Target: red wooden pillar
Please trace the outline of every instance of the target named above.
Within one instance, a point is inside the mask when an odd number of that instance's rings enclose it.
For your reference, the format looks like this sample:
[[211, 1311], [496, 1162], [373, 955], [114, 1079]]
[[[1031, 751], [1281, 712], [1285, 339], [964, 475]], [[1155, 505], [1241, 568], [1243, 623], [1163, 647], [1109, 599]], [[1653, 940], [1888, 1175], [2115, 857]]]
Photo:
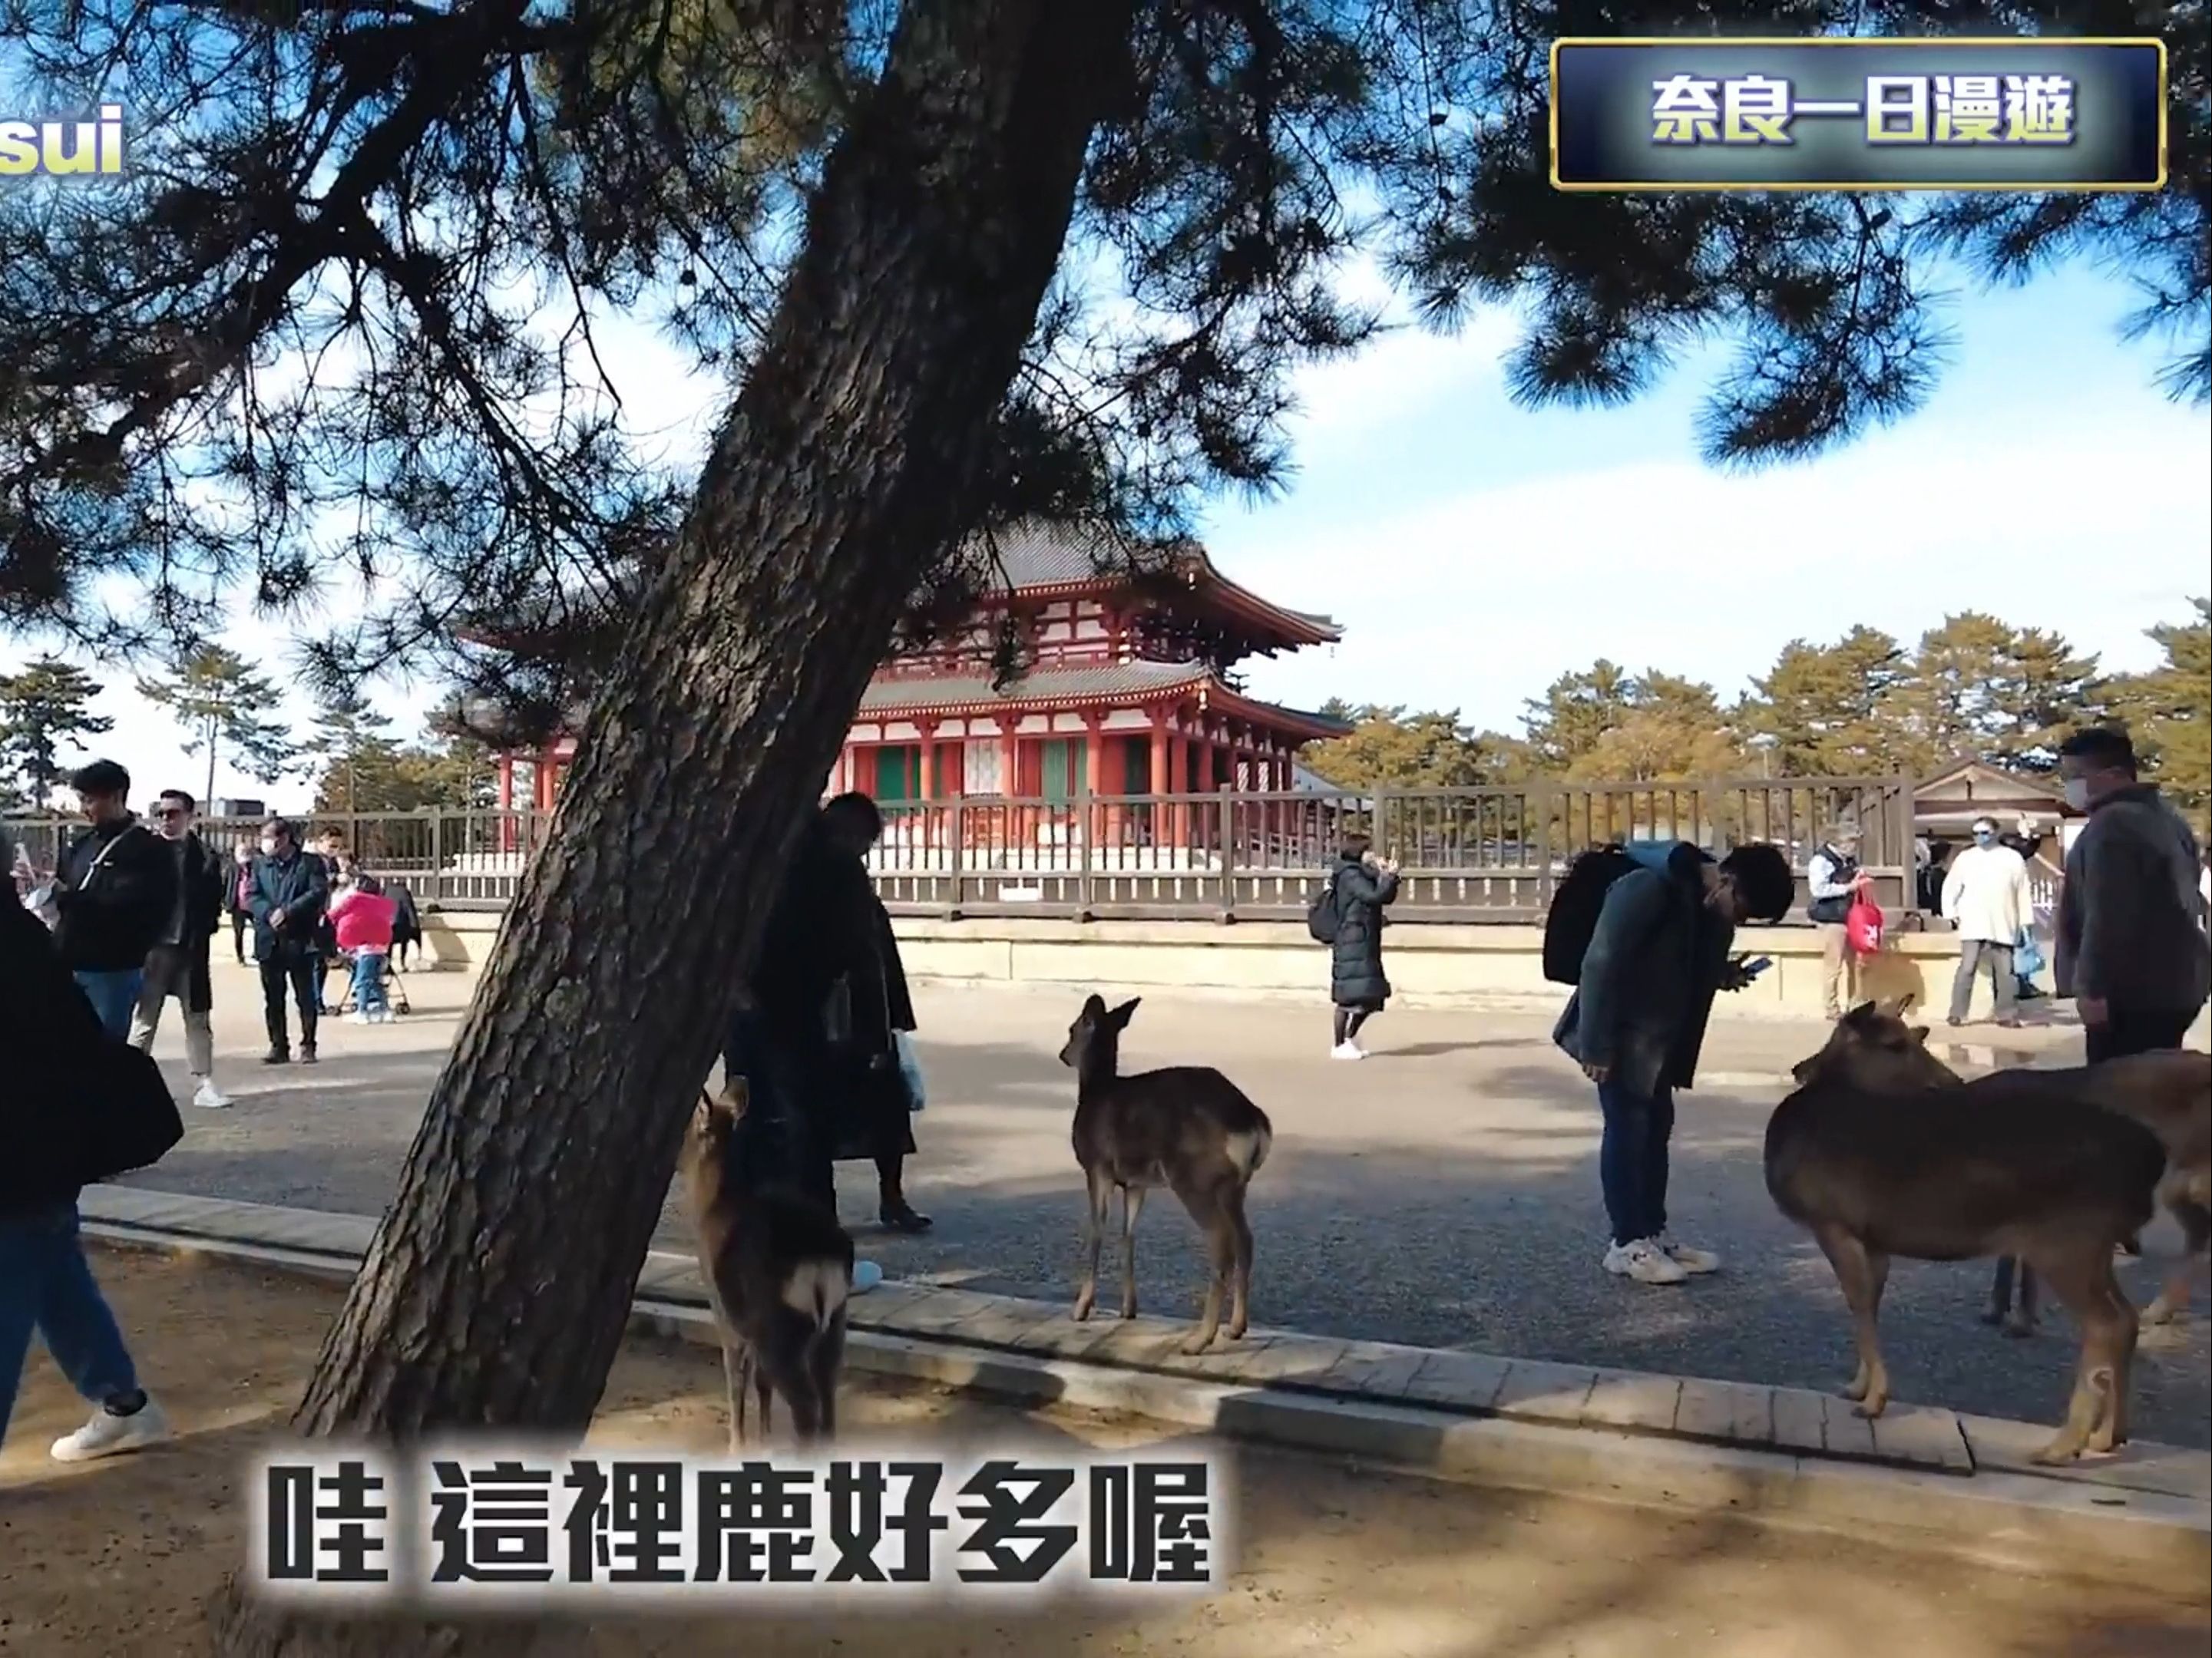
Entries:
[[498, 757], [496, 768], [497, 791], [496, 798], [499, 817], [497, 847], [501, 853], [514, 853], [517, 844], [514, 813], [514, 762], [511, 752], [501, 752]]
[[[1170, 734], [1170, 793], [1179, 796], [1188, 796], [1194, 789], [1194, 745], [1192, 738], [1179, 730]], [[1188, 804], [1179, 803], [1170, 808], [1169, 844], [1179, 849], [1188, 849], [1191, 837], [1190, 811]]]
[[1149, 771], [1147, 792], [1153, 799], [1145, 810], [1152, 844], [1155, 850], [1164, 843], [1167, 829], [1165, 808], [1158, 799], [1170, 792], [1170, 781], [1169, 738], [1162, 709], [1155, 707], [1146, 710], [1152, 723], [1149, 736]]
[[1001, 813], [1003, 843], [1009, 851], [1022, 841], [1021, 811], [1013, 803], [1020, 793], [1019, 755], [1021, 742], [1012, 728], [1013, 719], [1010, 715], [1007, 727], [1001, 732], [1000, 742], [1003, 795], [1007, 803]]

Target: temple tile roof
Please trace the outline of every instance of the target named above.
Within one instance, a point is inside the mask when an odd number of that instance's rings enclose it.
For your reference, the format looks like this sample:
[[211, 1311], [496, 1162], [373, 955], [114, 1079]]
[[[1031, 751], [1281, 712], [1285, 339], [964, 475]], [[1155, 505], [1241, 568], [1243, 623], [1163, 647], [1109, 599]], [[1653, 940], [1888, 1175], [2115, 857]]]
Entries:
[[[1012, 590], [1018, 592], [1075, 586], [1112, 578], [1127, 568], [1128, 560], [1107, 537], [1096, 531], [1047, 523], [1029, 523], [1000, 532], [996, 539], [999, 557]], [[1340, 629], [1329, 616], [1294, 610], [1260, 597], [1221, 573], [1198, 543], [1189, 541], [1164, 569], [1196, 568], [1211, 583], [1268, 610], [1294, 620], [1331, 641], [1340, 637]]]
[[1322, 714], [1285, 708], [1248, 696], [1223, 684], [1206, 664], [1139, 661], [1040, 670], [994, 689], [986, 676], [902, 677], [872, 681], [862, 698], [857, 718], [869, 719], [899, 714], [970, 712], [987, 714], [999, 709], [1075, 708], [1139, 699], [1155, 700], [1176, 692], [1202, 689], [1215, 707], [1242, 710], [1322, 738], [1350, 731], [1352, 726]]

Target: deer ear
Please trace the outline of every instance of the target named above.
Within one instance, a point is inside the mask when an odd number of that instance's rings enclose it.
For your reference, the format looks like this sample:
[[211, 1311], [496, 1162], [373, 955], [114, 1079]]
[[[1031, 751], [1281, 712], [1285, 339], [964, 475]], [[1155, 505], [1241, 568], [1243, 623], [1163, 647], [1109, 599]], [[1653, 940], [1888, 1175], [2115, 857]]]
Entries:
[[1792, 1075], [1796, 1081], [1802, 1085], [1810, 1082], [1818, 1065], [1820, 1056], [1816, 1055], [1798, 1062], [1792, 1069]]
[[1875, 1005], [1881, 1012], [1893, 1017], [1901, 1017], [1913, 1005], [1916, 997], [1909, 992]]
[[745, 1078], [739, 1076], [728, 1078], [720, 1093], [713, 1096], [710, 1104], [711, 1115], [734, 1122], [744, 1116], [749, 1105], [749, 1086]]
[[1095, 1018], [1103, 1017], [1108, 1011], [1102, 997], [1095, 992], [1087, 996], [1081, 1009], [1081, 1015], [1085, 1017]]
[[1142, 998], [1134, 998], [1111, 1011], [1109, 1017], [1117, 1029], [1126, 1028], [1140, 1003]]
[[1916, 1044], [1924, 1048], [1930, 1031], [1927, 1027], [1913, 1027], [1911, 1030], [1911, 1039]]

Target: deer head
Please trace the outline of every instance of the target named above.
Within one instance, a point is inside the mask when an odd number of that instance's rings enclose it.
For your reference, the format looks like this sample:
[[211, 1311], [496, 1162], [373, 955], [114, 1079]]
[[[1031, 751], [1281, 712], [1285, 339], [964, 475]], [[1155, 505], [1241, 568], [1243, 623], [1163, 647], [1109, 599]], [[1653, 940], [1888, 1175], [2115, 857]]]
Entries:
[[1110, 1064], [1116, 1052], [1119, 1035], [1126, 1029], [1142, 999], [1138, 997], [1109, 1010], [1097, 993], [1090, 994], [1069, 1030], [1068, 1039], [1058, 1055], [1062, 1064], [1081, 1071], [1086, 1060], [1101, 1056]]
[[1825, 1080], [1844, 1081], [1878, 1090], [1958, 1085], [1959, 1076], [1926, 1050], [1927, 1027], [1907, 1024], [1903, 1016], [1917, 999], [1910, 993], [1887, 1000], [1859, 1004], [1838, 1021], [1823, 1048], [1793, 1067], [1793, 1076], [1802, 1086]]

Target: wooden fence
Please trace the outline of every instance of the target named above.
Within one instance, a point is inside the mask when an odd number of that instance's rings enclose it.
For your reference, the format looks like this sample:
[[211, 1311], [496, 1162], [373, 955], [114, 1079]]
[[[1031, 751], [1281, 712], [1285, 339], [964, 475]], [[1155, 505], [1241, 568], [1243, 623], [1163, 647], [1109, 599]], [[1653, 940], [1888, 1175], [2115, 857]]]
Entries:
[[[1580, 850], [1613, 840], [1686, 839], [1717, 853], [1750, 841], [1782, 846], [1801, 873], [1826, 828], [1855, 825], [1879, 901], [1892, 912], [1914, 908], [1912, 782], [1893, 777], [1643, 784], [1534, 784], [1516, 788], [1104, 796], [1060, 800], [985, 798], [883, 804], [886, 833], [870, 859], [878, 890], [894, 914], [916, 915], [1032, 915], [1105, 919], [1296, 919], [1346, 836], [1363, 834], [1401, 865], [1401, 894], [1391, 913], [1399, 922], [1514, 922], [1541, 917], [1558, 879]], [[550, 827], [548, 813], [428, 810], [406, 814], [319, 814], [302, 820], [309, 835], [335, 829], [369, 870], [407, 883], [422, 904], [455, 909], [501, 908]], [[7, 825], [41, 868], [50, 867], [65, 824], [44, 819]], [[258, 824], [209, 820], [201, 833], [224, 847], [251, 841]]]

